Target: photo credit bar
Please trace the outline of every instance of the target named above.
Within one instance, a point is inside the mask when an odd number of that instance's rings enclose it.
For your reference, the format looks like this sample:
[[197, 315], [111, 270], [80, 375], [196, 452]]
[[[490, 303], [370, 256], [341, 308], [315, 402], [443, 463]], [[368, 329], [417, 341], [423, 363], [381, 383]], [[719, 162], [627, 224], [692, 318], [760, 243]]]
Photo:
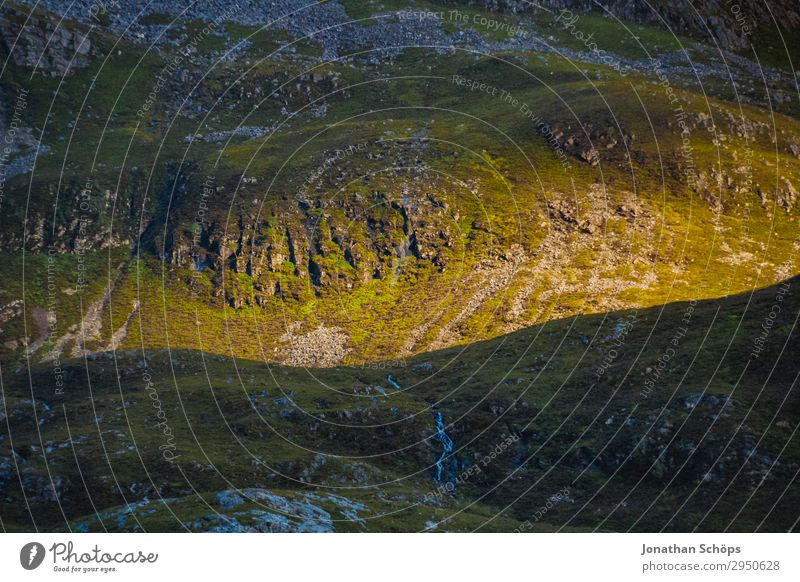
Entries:
[[[593, 579], [599, 575], [623, 582], [630, 580], [703, 579], [708, 576], [745, 581], [797, 580], [800, 573], [796, 551], [796, 539], [787, 534], [600, 534], [591, 536], [579, 533], [511, 534], [476, 533], [466, 536], [447, 536], [423, 534], [361, 534], [354, 540], [350, 535], [238, 534], [211, 533], [193, 536], [189, 544], [181, 534], [4, 534], [0, 540], [0, 556], [5, 580], [81, 578], [133, 581], [202, 575], [204, 580], [217, 576], [244, 578], [259, 569], [269, 568], [269, 580], [293, 579], [301, 573], [303, 579], [349, 582], [384, 580], [426, 580], [444, 575], [451, 579], [525, 579], [529, 577], [570, 580]], [[23, 564], [39, 562], [33, 571]]]

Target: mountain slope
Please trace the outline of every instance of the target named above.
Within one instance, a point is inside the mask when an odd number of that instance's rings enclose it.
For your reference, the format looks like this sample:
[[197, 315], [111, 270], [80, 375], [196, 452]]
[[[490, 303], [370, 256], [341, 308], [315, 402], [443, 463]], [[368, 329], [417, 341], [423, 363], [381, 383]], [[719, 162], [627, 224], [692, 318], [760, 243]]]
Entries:
[[[12, 272], [23, 272], [21, 250], [31, 251], [29, 277], [46, 278], [45, 251], [58, 255], [65, 285], [52, 297], [44, 297], [35, 283], [7, 285], [3, 304], [25, 298], [25, 314], [9, 320], [0, 357], [13, 362], [32, 344], [38, 360], [124, 346], [175, 347], [313, 366], [380, 360], [492, 337], [557, 317], [717, 296], [779, 281], [798, 272], [796, 253], [799, 130], [792, 99], [770, 104], [743, 80], [753, 75], [751, 60], [714, 61], [701, 45], [640, 26], [637, 46], [614, 45], [621, 33], [591, 14], [583, 20], [625, 65], [627, 73], [581, 45], [560, 23], [538, 17], [520, 21], [528, 36], [499, 41], [484, 26], [432, 19], [413, 21], [400, 8], [393, 19], [360, 25], [352, 44], [375, 42], [375, 30], [410, 31], [454, 44], [450, 51], [373, 49], [391, 55], [376, 65], [372, 49], [331, 59], [284, 32], [225, 21], [206, 34], [190, 21], [167, 26], [163, 16], [141, 29], [167, 35], [157, 54], [100, 26], [87, 32], [92, 54], [66, 71], [32, 72], [24, 59], [10, 59], [3, 74], [9, 98], [30, 87], [22, 117], [35, 128], [48, 118], [34, 172], [11, 177], [5, 188], [21, 201], [4, 207], [0, 240]], [[766, 71], [773, 89], [791, 90], [794, 79], [777, 69]], [[86, 338], [77, 338], [79, 319], [97, 312]], [[37, 327], [37, 308], [57, 320], [51, 330]], [[323, 51], [342, 51], [341, 38], [321, 37]], [[165, 88], [153, 92], [149, 78], [165, 78]], [[346, 23], [346, 14], [331, 4], [326, 10]], [[143, 323], [138, 333], [128, 333], [132, 317]], [[53, 24], [28, 24], [45, 35]], [[309, 350], [322, 337], [325, 350]]]
[[[491, 341], [373, 366], [309, 370], [272, 366], [195, 352], [120, 351], [62, 363], [68, 386], [61, 397], [53, 394], [52, 368], [44, 364], [33, 369], [33, 392], [24, 369], [6, 377], [4, 412], [14, 431], [3, 435], [3, 525], [9, 529], [62, 528], [65, 516], [73, 528], [95, 530], [244, 528], [290, 530], [318, 527], [338, 531], [517, 529], [685, 530], [783, 531], [797, 524], [797, 348], [798, 279], [780, 285], [724, 299], [553, 321]], [[559, 498], [540, 521], [533, 519], [552, 495]], [[283, 513], [292, 523], [279, 523]]]
[[138, 0], [110, 5], [48, 1], [3, 4], [0, 20], [0, 128], [8, 148], [0, 158], [0, 400], [0, 522], [5, 530], [290, 531], [791, 530], [797, 521], [797, 276], [800, 271], [800, 91], [794, 70], [796, 15], [790, 2], [769, 3], [779, 29], [760, 5], [738, 3], [755, 25], [751, 34], [721, 2], [683, 11], [684, 3], [606, 3], [547, 1], [542, 9], [514, 2], [256, 0], [231, 6], [200, 0], [189, 15], [175, 6]]

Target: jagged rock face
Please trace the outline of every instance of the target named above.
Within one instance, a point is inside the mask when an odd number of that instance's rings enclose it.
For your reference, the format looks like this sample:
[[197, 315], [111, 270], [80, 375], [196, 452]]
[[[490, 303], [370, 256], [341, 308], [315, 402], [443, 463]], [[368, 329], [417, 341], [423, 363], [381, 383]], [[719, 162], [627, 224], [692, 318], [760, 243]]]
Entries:
[[76, 68], [86, 68], [89, 64], [90, 58], [96, 51], [87, 35], [73, 27], [67, 28], [54, 18], [35, 15], [29, 16], [10, 8], [4, 8], [4, 12], [0, 17], [0, 40], [6, 52], [10, 53], [15, 65], [29, 69], [34, 69], [53, 77], [62, 77], [69, 74]]
[[[635, 0], [611, 0], [603, 3], [608, 12], [621, 19], [641, 23], [662, 25], [667, 24], [677, 34], [687, 33], [704, 39], [713, 38], [723, 49], [734, 50], [748, 48], [750, 44], [748, 37], [758, 25], [775, 29], [776, 24], [790, 31], [800, 27], [800, 13], [794, 0], [771, 0], [768, 5], [761, 0], [740, 0], [733, 4], [722, 0], [706, 0], [700, 4], [686, 0], [653, 4]], [[524, 0], [467, 0], [464, 4], [480, 6], [490, 11], [520, 13], [538, 10], [533, 4]], [[566, 10], [582, 13], [601, 10], [597, 3], [587, 0], [543, 0], [537, 4], [553, 10]]]
[[[187, 197], [185, 206], [178, 205], [169, 217], [156, 217], [153, 221], [161, 232], [154, 236], [152, 251], [170, 264], [200, 271], [209, 269], [217, 276], [226, 276], [224, 298], [234, 308], [265, 304], [269, 297], [294, 298], [310, 287], [316, 294], [349, 291], [374, 279], [391, 281], [409, 260], [425, 262], [438, 272], [447, 268], [449, 250], [457, 244], [450, 208], [433, 190], [418, 184], [399, 187], [405, 195], [396, 198], [378, 189], [367, 195], [358, 194], [325, 201], [308, 201], [285, 197], [267, 200], [261, 208], [241, 207], [238, 215], [211, 217], [199, 222], [193, 221], [192, 196]], [[221, 188], [213, 204], [216, 209], [225, 209], [236, 186], [226, 185]], [[238, 289], [235, 274], [244, 274], [253, 279], [253, 289]], [[182, 184], [169, 191], [189, 192], [193, 191], [193, 184]]]
[[[24, 206], [16, 208], [0, 219], [0, 250], [7, 252], [17, 252], [23, 249], [35, 252], [45, 252], [50, 248], [60, 253], [88, 252], [134, 243], [137, 217], [131, 212], [136, 196], [125, 196], [115, 212], [124, 219], [112, 231], [105, 227], [105, 221], [110, 215], [117, 194], [109, 189], [100, 189], [92, 184], [80, 184], [74, 180], [62, 185], [59, 197], [64, 202], [63, 209], [54, 224], [52, 213], [39, 209], [30, 209], [26, 216]], [[56, 184], [46, 183], [42, 187], [52, 199], [56, 198]]]

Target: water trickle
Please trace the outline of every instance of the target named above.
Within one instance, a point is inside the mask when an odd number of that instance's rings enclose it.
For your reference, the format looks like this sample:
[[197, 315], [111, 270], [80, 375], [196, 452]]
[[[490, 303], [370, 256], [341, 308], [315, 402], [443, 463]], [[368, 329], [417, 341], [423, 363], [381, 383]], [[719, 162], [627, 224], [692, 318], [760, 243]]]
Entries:
[[392, 385], [392, 386], [398, 390], [402, 390], [402, 388], [399, 383], [395, 380], [391, 374], [390, 373], [387, 377], [387, 382]]
[[441, 483], [449, 480], [446, 473], [446, 465], [449, 461], [448, 457], [454, 450], [454, 443], [445, 430], [445, 424], [442, 412], [436, 411], [434, 414], [436, 426], [436, 438], [442, 444], [443, 450], [436, 462], [436, 475], [435, 480]]

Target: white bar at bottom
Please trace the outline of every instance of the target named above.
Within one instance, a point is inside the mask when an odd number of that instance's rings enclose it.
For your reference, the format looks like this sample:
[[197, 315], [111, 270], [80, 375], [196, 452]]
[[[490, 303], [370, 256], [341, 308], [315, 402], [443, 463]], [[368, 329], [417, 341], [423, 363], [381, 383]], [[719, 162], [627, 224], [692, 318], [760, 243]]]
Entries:
[[[1, 534], [0, 539], [0, 569], [3, 580], [96, 579], [121, 581], [170, 580], [170, 576], [196, 576], [200, 579], [244, 580], [256, 576], [264, 580], [315, 580], [351, 582], [469, 580], [596, 580], [685, 580], [800, 580], [799, 537], [786, 534], [348, 534]], [[21, 549], [32, 541], [45, 547], [45, 559], [33, 570], [23, 569]], [[151, 561], [128, 563], [120, 560], [140, 559], [140, 554]]]

